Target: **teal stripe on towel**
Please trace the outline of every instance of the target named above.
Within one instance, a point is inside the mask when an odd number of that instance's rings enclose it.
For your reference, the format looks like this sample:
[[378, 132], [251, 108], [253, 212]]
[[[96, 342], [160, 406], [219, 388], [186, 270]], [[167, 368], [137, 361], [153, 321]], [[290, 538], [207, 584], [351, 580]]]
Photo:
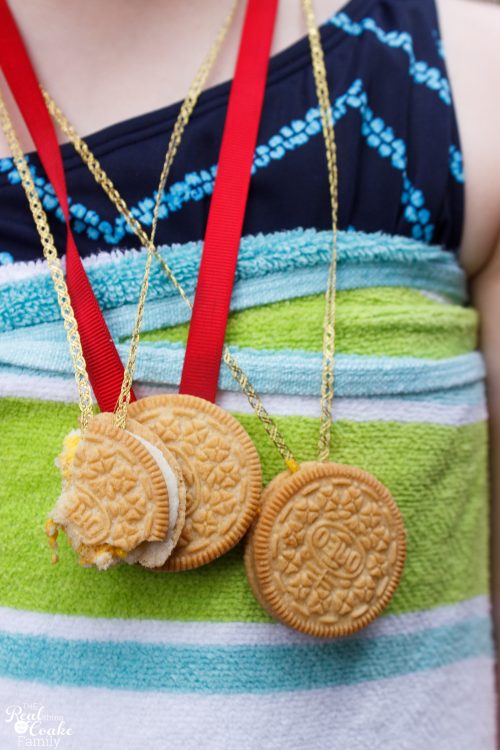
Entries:
[[[322, 292], [325, 288], [331, 249], [331, 232], [298, 229], [279, 233], [244, 237], [241, 243], [232, 306], [236, 309]], [[407, 238], [356, 232], [339, 232], [338, 289], [384, 286], [402, 286], [423, 289], [447, 295], [457, 302], [463, 302], [465, 297], [465, 276], [453, 255], [436, 246], [431, 246]], [[25, 278], [9, 280], [9, 270], [0, 275], [0, 331], [58, 321], [60, 316], [52, 283], [46, 271], [41, 267]], [[144, 268], [145, 253], [132, 252], [124, 254], [102, 254], [86, 263], [89, 277], [101, 308], [108, 311], [132, 305], [135, 310]], [[149, 286], [146, 328], [174, 325], [186, 319], [186, 313], [175, 291], [158, 264], [154, 262]], [[193, 293], [196, 282], [202, 243], [188, 243], [161, 248], [161, 252], [188, 294]], [[129, 332], [131, 310], [127, 311], [126, 331], [114, 330], [112, 335], [122, 335]], [[165, 309], [155, 306], [155, 300], [169, 301]], [[116, 324], [111, 316], [111, 327]], [[289, 284], [293, 273], [293, 285]]]
[[316, 689], [384, 679], [441, 667], [466, 659], [483, 656], [494, 657], [489, 618], [472, 618], [456, 625], [431, 629], [409, 635], [343, 639], [335, 641], [318, 641], [302, 645], [232, 646], [187, 646], [129, 642], [101, 642], [20, 635], [0, 633], [0, 675], [11, 678], [43, 682], [60, 686], [93, 686], [117, 689], [209, 694], [259, 693]]
[[[336, 358], [336, 392], [338, 397], [407, 396], [462, 387], [481, 381], [485, 375], [484, 360], [479, 352], [472, 352], [447, 359], [437, 360], [409, 357], [391, 357], [339, 354]], [[321, 385], [321, 353], [282, 350], [278, 352], [231, 347], [244, 371], [251, 373], [252, 384], [261, 393], [278, 393], [288, 395], [319, 395]], [[14, 341], [11, 337], [7, 342], [0, 338], [0, 366], [21, 368], [39, 373], [69, 375], [73, 372], [66, 342], [44, 342], [44, 346], [34, 346], [28, 337], [18, 337]], [[136, 369], [136, 380], [145, 383], [159, 383], [175, 386], [179, 384], [184, 359], [185, 347], [181, 344], [165, 342], [144, 343], [139, 350]], [[225, 366], [220, 371], [219, 388], [235, 391], [240, 389]], [[128, 354], [128, 344], [116, 346], [124, 363]]]
[[[484, 404], [486, 396], [484, 381], [480, 379], [463, 385], [449, 386], [446, 381], [442, 382], [439, 390], [428, 390], [420, 393], [398, 394], [387, 394], [383, 396], [384, 399], [396, 401], [422, 402], [431, 405], [436, 404], [440, 406], [474, 406]], [[3, 376], [15, 382], [16, 377], [32, 377], [34, 389], [31, 398], [37, 398], [36, 383], [36, 378], [51, 378], [56, 379], [63, 378], [66, 383], [74, 384], [74, 373], [61, 373], [28, 368], [18, 367], [0, 364], [0, 378]], [[344, 392], [344, 397], [351, 398], [351, 396], [345, 394], [345, 385], [339, 392]], [[142, 380], [135, 383], [144, 384]], [[480, 376], [482, 369], [477, 371]]]

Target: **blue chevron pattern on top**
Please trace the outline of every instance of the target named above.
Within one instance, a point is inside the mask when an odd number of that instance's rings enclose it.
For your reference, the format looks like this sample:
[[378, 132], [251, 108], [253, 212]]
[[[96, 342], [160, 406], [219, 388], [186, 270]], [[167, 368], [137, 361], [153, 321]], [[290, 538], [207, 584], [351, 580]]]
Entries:
[[[325, 51], [338, 94], [331, 97], [336, 124], [357, 111], [361, 122], [339, 128], [338, 143], [341, 152], [361, 161], [349, 187], [344, 183], [343, 222], [372, 232], [379, 221], [384, 230], [457, 249], [463, 217], [463, 161], [434, 0], [409, 4], [386, 0], [382, 3], [370, 2], [370, 13], [366, 14], [362, 4], [351, 3], [324, 23]], [[313, 78], [305, 55], [308, 40], [304, 39], [281, 54], [279, 66], [302, 55], [292, 71], [275, 79], [272, 62], [270, 84], [277, 89], [279, 107], [265, 110], [262, 127], [267, 136], [257, 145], [252, 173], [260, 173], [259, 186], [287, 179], [291, 169], [305, 169], [313, 151], [305, 148], [315, 137], [314, 158], [318, 158], [321, 124], [318, 108], [309, 104], [315, 100]], [[129, 175], [121, 159], [134, 160], [145, 151], [151, 164], [157, 159], [163, 125], [160, 111], [111, 127], [119, 130], [95, 135], [99, 142], [106, 137], [105, 164], [125, 195], [129, 194], [131, 213], [146, 227], [151, 226], [155, 194], [141, 196], [138, 181], [127, 190]], [[192, 169], [194, 149], [187, 150], [177, 173], [184, 176], [169, 186], [162, 198], [159, 217], [174, 240], [202, 236], [208, 196], [213, 192], [218, 149], [214, 142], [206, 153], [204, 168]], [[71, 155], [71, 166], [76, 165], [69, 188], [74, 196], [93, 196], [93, 207], [88, 207], [88, 198], [70, 200], [72, 223], [83, 255], [122, 244], [132, 232], [122, 217], [115, 215], [104, 193], [93, 192], [91, 177]], [[5, 240], [0, 247], [15, 258], [36, 257], [35, 239], [24, 225], [25, 206], [20, 206], [19, 177], [11, 159], [0, 159], [0, 185], [5, 191], [4, 209], [0, 213], [0, 229], [6, 228]], [[292, 228], [286, 215], [287, 199], [280, 205], [275, 200], [255, 211], [250, 205], [248, 228], [251, 232]], [[36, 159], [32, 159], [31, 169], [45, 210], [62, 222], [63, 217], [52, 189], [45, 179]], [[387, 186], [389, 202], [383, 208], [368, 195], [358, 201], [356, 189], [359, 178]], [[291, 182], [289, 214], [294, 214], [293, 201], [300, 201], [299, 224], [307, 225], [308, 215], [298, 181]], [[389, 81], [394, 70], [399, 92], [397, 101], [374, 81], [381, 65]], [[431, 123], [433, 118], [439, 118], [439, 131], [429, 146], [428, 126], [419, 128], [412, 123]], [[316, 200], [310, 216], [326, 227], [321, 206]], [[335, 55], [348, 48], [351, 64], [339, 66]], [[436, 180], [430, 179], [423, 162], [436, 164]], [[142, 163], [140, 173], [144, 185], [149, 184], [149, 169]], [[212, 106], [204, 116], [207, 136], [212, 137], [207, 115], [215, 117]], [[314, 183], [307, 173], [303, 189], [309, 191]], [[297, 74], [299, 83], [297, 96], [293, 93]], [[266, 175], [262, 172], [273, 164], [277, 166]], [[296, 154], [292, 160], [285, 157], [292, 151]], [[57, 226], [58, 241], [64, 240]], [[165, 117], [175, 116], [166, 108]], [[147, 127], [145, 140], [140, 133]]]
[[[413, 185], [407, 173], [408, 164], [406, 145], [382, 119], [376, 116], [368, 103], [368, 96], [361, 79], [356, 79], [342, 96], [337, 97], [332, 108], [334, 123], [338, 123], [350, 110], [358, 110], [361, 115], [361, 132], [367, 144], [383, 159], [388, 159], [392, 167], [403, 174], [401, 200], [405, 218], [411, 226], [411, 233], [414, 238], [432, 242], [434, 228], [422, 191]], [[303, 119], [296, 119], [285, 125], [264, 144], [257, 145], [252, 172], [267, 168], [273, 161], [282, 159], [289, 152], [306, 145], [310, 139], [321, 134], [321, 122], [318, 106], [308, 109]], [[181, 210], [188, 202], [201, 200], [204, 196], [212, 194], [216, 171], [216, 164], [209, 168], [186, 174], [184, 179], [173, 184], [164, 195], [159, 216], [160, 220], [166, 219], [170, 213]], [[70, 200], [70, 207], [74, 231], [78, 233], [86, 231], [92, 239], [103, 239], [108, 244], [117, 245], [130, 230], [123, 217], [119, 216], [113, 224], [102, 220], [98, 213]], [[59, 220], [64, 220], [51, 186], [43, 177], [37, 176], [35, 167], [31, 166], [40, 197], [47, 212], [54, 211]], [[131, 209], [133, 215], [144, 225], [151, 226], [155, 194], [147, 196]], [[0, 171], [7, 172], [9, 181], [15, 183], [20, 179], [11, 159], [2, 159], [0, 163]], [[458, 149], [454, 157], [456, 163], [459, 156]]]
[[416, 84], [421, 84], [432, 90], [437, 92], [439, 97], [446, 105], [450, 106], [452, 102], [450, 85], [447, 79], [438, 68], [430, 65], [425, 61], [417, 59], [414, 51], [413, 38], [408, 32], [394, 30], [386, 31], [379, 27], [373, 18], [367, 17], [358, 22], [353, 21], [346, 13], [339, 13], [331, 18], [328, 22], [350, 35], [360, 37], [366, 32], [374, 34], [377, 40], [383, 44], [395, 49], [401, 49], [406, 53], [409, 59], [409, 74]]

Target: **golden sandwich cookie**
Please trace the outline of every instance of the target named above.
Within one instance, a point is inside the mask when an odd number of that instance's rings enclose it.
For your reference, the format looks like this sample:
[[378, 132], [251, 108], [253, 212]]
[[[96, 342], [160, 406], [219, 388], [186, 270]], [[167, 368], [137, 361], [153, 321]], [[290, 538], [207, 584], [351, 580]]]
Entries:
[[310, 635], [328, 637], [348, 635], [364, 627], [379, 615], [389, 602], [399, 582], [405, 558], [405, 532], [400, 513], [389, 491], [371, 475], [355, 467], [331, 463], [311, 462], [302, 464], [297, 473], [284, 472], [274, 479], [263, 494], [261, 511], [249, 535], [245, 552], [245, 565], [250, 584], [258, 601], [274, 617], [287, 625]]

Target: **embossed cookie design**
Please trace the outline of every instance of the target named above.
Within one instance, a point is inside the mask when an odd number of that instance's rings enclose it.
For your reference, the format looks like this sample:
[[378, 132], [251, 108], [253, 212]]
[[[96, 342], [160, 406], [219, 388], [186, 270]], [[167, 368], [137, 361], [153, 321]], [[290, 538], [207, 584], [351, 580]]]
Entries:
[[147, 426], [161, 439], [180, 464], [186, 487], [187, 504], [185, 524], [177, 546], [161, 570], [176, 571], [191, 569], [208, 563], [231, 549], [243, 536], [257, 513], [261, 489], [261, 470], [258, 454], [249, 436], [237, 420], [216, 405], [195, 397], [173, 394], [145, 398], [130, 405], [129, 414], [134, 419]]
[[405, 532], [400, 512], [389, 491], [370, 474], [352, 466], [320, 462], [303, 464], [296, 474], [283, 473], [274, 479], [263, 495], [261, 512], [250, 533], [245, 552], [245, 563], [249, 582], [259, 602], [273, 616], [291, 627], [313, 636], [328, 637], [348, 635], [364, 627], [377, 617], [387, 605], [398, 585], [405, 560]]
[[[133, 434], [134, 423], [129, 421], [127, 431], [114, 427], [112, 415], [102, 414], [93, 418], [83, 437], [74, 433], [65, 440], [65, 448], [59, 460], [63, 481], [63, 490], [51, 515], [53, 522], [64, 529], [73, 547], [80, 554], [80, 562], [85, 565], [94, 564], [102, 570], [127, 557], [139, 544], [164, 543], [169, 532], [171, 503], [164, 474], [151, 449], [152, 444], [147, 438], [157, 443], [155, 436], [139, 424], [134, 425], [141, 436]], [[181, 487], [182, 492], [182, 477], [178, 468]]]

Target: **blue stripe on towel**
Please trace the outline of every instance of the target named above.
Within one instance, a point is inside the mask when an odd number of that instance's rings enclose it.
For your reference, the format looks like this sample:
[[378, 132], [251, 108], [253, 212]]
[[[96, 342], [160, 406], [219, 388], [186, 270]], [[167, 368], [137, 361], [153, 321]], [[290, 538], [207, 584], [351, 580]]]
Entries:
[[258, 693], [315, 689], [378, 680], [438, 668], [464, 659], [493, 655], [490, 621], [486, 618], [472, 618], [455, 625], [427, 630], [409, 635], [387, 636], [371, 639], [354, 638], [331, 641], [319, 641], [304, 645], [228, 646], [190, 646], [127, 642], [72, 640], [0, 633], [0, 674], [7, 677], [60, 685], [93, 686], [132, 690], [152, 690], [182, 693]]

